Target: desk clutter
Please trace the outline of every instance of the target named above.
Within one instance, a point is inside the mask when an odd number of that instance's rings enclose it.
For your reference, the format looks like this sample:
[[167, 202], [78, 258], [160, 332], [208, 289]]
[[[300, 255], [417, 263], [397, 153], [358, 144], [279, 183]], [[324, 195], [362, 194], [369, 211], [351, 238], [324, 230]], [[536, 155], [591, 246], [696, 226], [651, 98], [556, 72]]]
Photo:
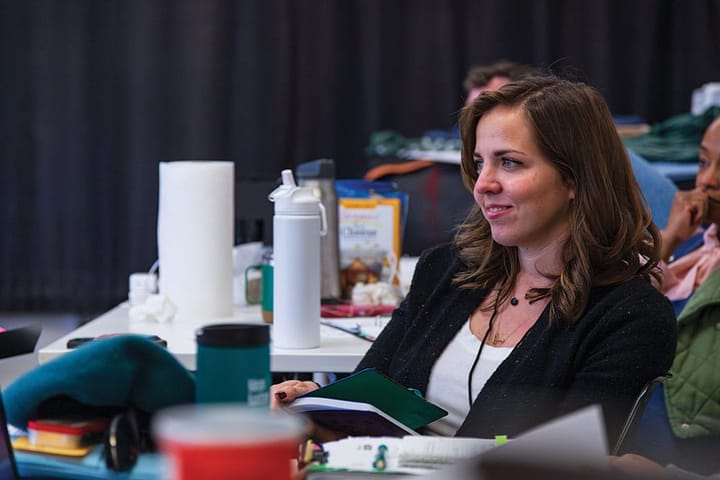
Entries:
[[[5, 392], [9, 423], [27, 435], [31, 421], [47, 434], [50, 420], [76, 421], [101, 417], [110, 422], [101, 439], [88, 440], [91, 447], [87, 453], [75, 456], [44, 453], [27, 447], [28, 438], [17, 437], [17, 460], [22, 475], [61, 478], [120, 478], [155, 479], [238, 478], [238, 473], [269, 469], [275, 478], [289, 480], [304, 426], [300, 416], [270, 414], [266, 406], [250, 407], [245, 403], [208, 404], [198, 403], [196, 376], [181, 365], [167, 349], [140, 335], [122, 335], [85, 343], [19, 377]], [[395, 473], [407, 468], [414, 472], [442, 469], [449, 463], [492, 446], [483, 456], [504, 451], [491, 440], [468, 439], [469, 451], [453, 439], [420, 440], [421, 451], [411, 463], [405, 452], [412, 442], [407, 436], [373, 437], [371, 448], [364, 436], [348, 438], [344, 443], [324, 443], [311, 472], [324, 475], [358, 469], [365, 473]], [[594, 468], [601, 468], [607, 453], [600, 407], [591, 407], [512, 439], [507, 444], [515, 446], [508, 457], [512, 461], [527, 457], [533, 460], [571, 458]], [[380, 394], [380, 402], [403, 405], [412, 399], [425, 406], [425, 401], [400, 386], [403, 400], [393, 400], [377, 376], [353, 389], [345, 387], [368, 372], [340, 380], [316, 392], [331, 392], [331, 397], [377, 401], [354, 395]], [[46, 446], [68, 440], [70, 449], [83, 445], [86, 427], [73, 425], [74, 430], [61, 432], [60, 438], [33, 438]], [[362, 446], [361, 454], [351, 456], [352, 463], [341, 453]], [[412, 428], [417, 428], [433, 416], [423, 416]], [[374, 322], [378, 318], [367, 317], [366, 322]], [[261, 322], [254, 327], [270, 328]], [[227, 365], [240, 370], [243, 365]]]
[[3, 395], [8, 424], [13, 427], [14, 444], [21, 475], [45, 475], [60, 478], [107, 478], [111, 471], [134, 470], [136, 463], [140, 465], [137, 478], [157, 478], [157, 470], [147, 477], [141, 474], [153, 460], [150, 421], [154, 413], [169, 406], [193, 402], [195, 397], [195, 382], [193, 376], [165, 348], [142, 335], [119, 335], [100, 340], [87, 342], [52, 361], [37, 367], [20, 376], [4, 390]]
[[[158, 261], [149, 271], [129, 275], [127, 315], [120, 326], [105, 334], [87, 330], [63, 341], [63, 353], [21, 376], [3, 392], [21, 474], [73, 478], [110, 478], [123, 471], [123, 478], [158, 478], [169, 463], [170, 479], [237, 478], [239, 472], [264, 472], [268, 478], [291, 478], [290, 458], [295, 458], [304, 426], [303, 415], [271, 415], [268, 409], [271, 377], [271, 351], [320, 350], [321, 322], [332, 322], [326, 342], [342, 349], [349, 334], [372, 342], [402, 298], [399, 279], [400, 237], [407, 200], [391, 185], [369, 182], [345, 183], [341, 195], [334, 197], [335, 182], [323, 159], [319, 176], [304, 170], [297, 185], [292, 170], [282, 171], [282, 184], [267, 197], [275, 206], [273, 247], [256, 243], [232, 247], [233, 162], [163, 162], [159, 164]], [[172, 332], [194, 325], [195, 366], [180, 362], [176, 344], [186, 342]], [[233, 320], [239, 302], [261, 305], [264, 322], [250, 325]], [[351, 355], [362, 355], [367, 347], [350, 345]], [[350, 366], [332, 364], [340, 372], [351, 371], [356, 359]]]
[[109, 431], [104, 443], [88, 445], [88, 452], [81, 455], [69, 456], [61, 452], [47, 452], [19, 447], [27, 443], [27, 437], [16, 437], [13, 442], [14, 454], [20, 476], [24, 478], [102, 479], [115, 478], [139, 480], [193, 480], [207, 478], [226, 480], [241, 478], [263, 478], [289, 480], [295, 468], [291, 461], [295, 456], [301, 440], [302, 423], [295, 417], [272, 415], [267, 411], [253, 410], [230, 404], [217, 405], [184, 405], [160, 410], [152, 423], [153, 436], [158, 445], [158, 450], [150, 452], [139, 451], [135, 440], [128, 436], [117, 436]]
[[278, 349], [319, 348], [321, 304], [336, 304], [397, 306], [402, 299], [398, 270], [401, 252], [401, 237], [407, 209], [407, 197], [392, 183], [361, 180], [335, 180], [333, 159], [321, 159], [299, 165], [297, 169], [298, 184], [291, 169], [282, 170], [280, 185], [268, 194], [267, 200], [274, 204], [272, 247], [257, 242], [233, 247], [233, 162], [180, 161], [159, 163], [158, 260], [148, 273], [130, 273], [128, 297], [132, 321], [167, 323], [232, 317], [233, 309], [242, 303], [262, 305], [263, 320], [273, 324], [273, 343]]
[[466, 458], [481, 454], [501, 444], [502, 440], [453, 437], [411, 436], [404, 437], [356, 436], [317, 445], [304, 445], [305, 451], [310, 452], [305, 458], [310, 470], [315, 472], [348, 471], [375, 473], [399, 473], [419, 475], [428, 473]]
[[115, 478], [116, 472], [128, 472], [121, 478], [158, 479], [237, 478], [239, 472], [246, 472], [256, 479], [259, 472], [268, 472], [269, 478], [289, 479], [291, 474], [290, 459], [295, 457], [304, 424], [300, 417], [270, 414], [268, 393], [270, 378], [269, 351], [269, 325], [208, 325], [198, 332], [199, 358], [197, 371], [193, 373], [182, 366], [168, 350], [142, 335], [126, 334], [83, 343], [67, 353], [20, 376], [3, 392], [8, 424], [12, 426], [13, 442], [21, 475], [60, 478]]
[[[442, 480], [450, 479], [483, 478], [476, 466], [503, 466], [562, 467], [572, 469], [574, 473], [583, 471], [583, 475], [558, 477], [546, 476], [494, 476], [490, 478], [598, 478], [598, 473], [604, 473], [609, 478], [616, 478], [608, 464], [604, 430], [599, 405], [587, 407], [537, 427], [511, 440], [500, 434], [493, 439], [458, 437], [416, 436], [357, 436], [318, 444], [308, 443], [303, 446], [299, 460], [301, 465], [306, 465], [309, 471], [308, 479], [335, 478], [404, 478], [400, 475]], [[467, 468], [470, 463], [474, 468]]]
[[98, 443], [102, 440], [104, 434], [107, 430], [110, 423], [108, 419], [99, 417], [95, 419], [90, 418], [77, 420], [62, 418], [37, 418], [28, 422], [27, 431], [27, 437], [20, 437], [13, 444], [16, 449], [65, 456], [84, 456]]

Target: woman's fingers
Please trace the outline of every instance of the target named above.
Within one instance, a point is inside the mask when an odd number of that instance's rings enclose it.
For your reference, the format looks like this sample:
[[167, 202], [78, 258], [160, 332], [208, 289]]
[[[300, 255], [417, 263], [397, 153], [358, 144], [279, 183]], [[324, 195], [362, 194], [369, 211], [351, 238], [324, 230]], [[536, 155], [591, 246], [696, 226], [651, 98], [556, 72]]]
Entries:
[[705, 217], [708, 209], [708, 197], [707, 193], [699, 189], [688, 191], [679, 191], [679, 197], [684, 205], [685, 209], [690, 215], [690, 226], [696, 228]]
[[679, 244], [694, 234], [707, 214], [708, 210], [708, 197], [707, 193], [699, 189], [687, 191], [680, 191], [676, 192], [665, 228], [663, 230], [663, 258], [669, 256]]
[[291, 402], [299, 396], [306, 393], [317, 389], [318, 385], [311, 381], [306, 381], [291, 380], [270, 386], [270, 394], [271, 408], [277, 408], [282, 404]]
[[720, 223], [720, 200], [710, 197], [709, 196], [707, 205], [708, 207], [707, 212], [705, 216], [706, 220], [712, 223]]

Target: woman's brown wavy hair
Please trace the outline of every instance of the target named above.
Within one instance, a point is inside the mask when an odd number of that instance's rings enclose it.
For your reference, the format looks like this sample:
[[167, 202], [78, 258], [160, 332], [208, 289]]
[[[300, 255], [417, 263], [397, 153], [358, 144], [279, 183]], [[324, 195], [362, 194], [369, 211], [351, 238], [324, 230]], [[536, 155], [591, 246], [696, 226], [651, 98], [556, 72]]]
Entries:
[[[476, 128], [480, 117], [497, 106], [520, 108], [525, 112], [539, 148], [552, 161], [563, 180], [574, 187], [575, 196], [571, 210], [570, 231], [562, 251], [565, 266], [559, 274], [544, 273], [553, 281], [549, 290], [530, 291], [531, 299], [547, 295], [550, 299], [550, 322], [560, 325], [570, 325], [579, 319], [586, 307], [591, 287], [619, 284], [639, 275], [649, 280], [659, 280], [659, 231], [652, 221], [631, 167], [628, 155], [617, 132], [606, 102], [598, 91], [587, 85], [550, 76], [528, 78], [507, 84], [498, 90], [483, 92], [472, 104], [461, 111], [459, 120], [462, 142], [462, 176], [466, 188], [472, 191], [478, 175], [473, 157], [476, 140]], [[490, 226], [476, 204], [456, 232], [455, 243], [466, 267], [456, 275], [455, 281], [462, 288], [493, 288], [500, 284], [499, 297], [501, 301], [509, 296], [519, 269], [517, 247], [505, 247], [492, 240]]]

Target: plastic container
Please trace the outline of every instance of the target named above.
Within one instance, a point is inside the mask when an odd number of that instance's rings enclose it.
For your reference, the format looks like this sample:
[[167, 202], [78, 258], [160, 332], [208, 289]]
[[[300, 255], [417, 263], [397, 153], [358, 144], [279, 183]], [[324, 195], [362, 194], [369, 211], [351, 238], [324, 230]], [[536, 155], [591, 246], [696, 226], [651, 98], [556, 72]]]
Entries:
[[273, 345], [278, 348], [303, 349], [319, 347], [320, 341], [321, 269], [321, 238], [327, 231], [325, 209], [310, 187], [298, 187], [295, 183], [292, 170], [282, 170], [282, 185], [269, 194], [269, 200], [274, 202], [273, 237], [274, 270], [273, 275]]
[[251, 480], [290, 480], [293, 467], [291, 459], [296, 457], [298, 445], [301, 441], [302, 426], [301, 419], [282, 413], [262, 412], [231, 404], [217, 405], [187, 405], [171, 407], [158, 412], [153, 422], [153, 435], [166, 460], [167, 469], [163, 478], [174, 480], [195, 480], [200, 479], [231, 480], [240, 478]]
[[97, 443], [101, 438], [108, 426], [108, 420], [80, 420], [50, 419], [37, 419], [28, 422], [28, 440], [33, 446], [61, 448], [62, 449], [77, 449], [92, 443]]

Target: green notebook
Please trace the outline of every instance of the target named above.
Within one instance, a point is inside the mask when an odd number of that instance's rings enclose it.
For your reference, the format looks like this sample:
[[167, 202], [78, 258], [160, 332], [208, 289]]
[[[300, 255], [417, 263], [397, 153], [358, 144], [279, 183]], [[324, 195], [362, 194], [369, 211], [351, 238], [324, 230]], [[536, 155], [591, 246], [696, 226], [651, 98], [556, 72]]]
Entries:
[[[447, 415], [447, 411], [429, 402], [413, 390], [408, 389], [374, 369], [366, 369], [299, 397], [290, 406], [291, 410], [308, 414], [319, 424], [354, 435], [377, 435], [400, 436], [410, 434], [416, 434], [415, 430]], [[322, 401], [329, 398], [328, 402]]]

